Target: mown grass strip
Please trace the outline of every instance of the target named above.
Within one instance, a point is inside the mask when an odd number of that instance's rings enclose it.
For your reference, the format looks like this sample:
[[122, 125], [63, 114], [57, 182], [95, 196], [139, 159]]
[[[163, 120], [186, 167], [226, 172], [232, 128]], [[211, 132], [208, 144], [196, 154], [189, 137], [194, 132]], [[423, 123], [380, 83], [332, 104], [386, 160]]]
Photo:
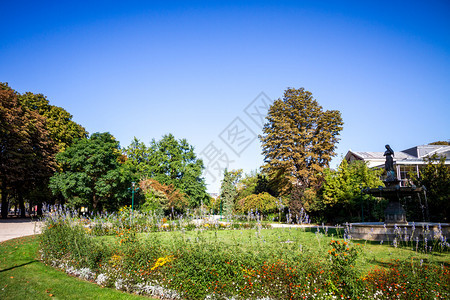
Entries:
[[42, 263], [37, 259], [39, 243], [37, 236], [31, 236], [11, 240], [0, 243], [0, 299], [45, 299], [51, 297], [57, 299], [147, 299], [150, 298], [127, 294], [116, 290], [103, 288], [93, 283], [88, 282], [69, 276], [63, 272], [55, 269]]

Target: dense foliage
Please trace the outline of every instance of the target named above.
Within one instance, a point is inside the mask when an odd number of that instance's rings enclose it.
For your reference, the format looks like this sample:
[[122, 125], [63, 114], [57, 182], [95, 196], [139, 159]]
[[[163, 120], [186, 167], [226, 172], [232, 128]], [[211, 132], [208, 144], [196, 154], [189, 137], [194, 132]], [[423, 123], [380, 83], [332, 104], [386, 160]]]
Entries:
[[289, 88], [285, 92], [283, 98], [277, 100], [270, 106], [267, 118], [267, 122], [264, 126], [261, 139], [265, 165], [262, 168], [277, 188], [280, 193], [289, 194], [294, 186], [304, 190], [314, 185], [318, 176], [329, 163], [331, 159], [335, 154], [335, 149], [339, 134], [342, 129], [343, 122], [339, 111], [333, 110], [324, 111], [317, 101], [313, 98], [311, 93], [302, 88], [298, 89]]
[[242, 174], [242, 170], [232, 171], [228, 171], [226, 168], [224, 171], [224, 177], [222, 181], [220, 194], [220, 198], [223, 211], [225, 215], [232, 215], [235, 208], [235, 203], [236, 197], [238, 193], [237, 191], [236, 184], [239, 180]]
[[19, 100], [20, 95], [13, 90], [6, 84], [0, 82], [0, 184], [2, 203], [1, 218], [7, 218], [9, 206], [9, 201], [14, 197], [21, 210], [21, 215], [25, 217], [24, 197], [33, 198], [35, 204], [41, 204], [39, 197], [32, 197], [34, 191], [40, 190], [45, 193], [46, 184], [56, 167], [54, 157], [57, 151], [57, 148], [49, 133], [47, 125], [46, 118], [22, 105]]
[[278, 199], [270, 195], [269, 193], [264, 192], [257, 194], [252, 194], [239, 200], [237, 204], [237, 208], [240, 213], [246, 214], [251, 211], [255, 212], [259, 212], [265, 215], [276, 212], [279, 208], [277, 204]]
[[30, 92], [27, 92], [18, 96], [20, 102], [22, 106], [37, 112], [46, 119], [46, 126], [51, 139], [57, 144], [59, 151], [64, 151], [69, 146], [78, 140], [86, 138], [88, 135], [84, 127], [76, 123], [72, 119], [72, 115], [64, 109], [50, 104], [49, 100], [42, 94], [34, 94]]
[[184, 139], [177, 140], [172, 134], [167, 134], [160, 141], [152, 140], [149, 147], [135, 138], [132, 143], [128, 148], [124, 149], [124, 153], [128, 158], [127, 163], [132, 165], [136, 168], [138, 177], [141, 179], [151, 178], [162, 184], [171, 185], [175, 188], [184, 193], [190, 207], [198, 207], [203, 203], [208, 204], [209, 198], [206, 192], [206, 185], [202, 176], [202, 172], [204, 167], [202, 160], [197, 158], [193, 147]]
[[87, 139], [80, 140], [73, 145], [57, 155], [57, 161], [61, 166], [61, 170], [57, 172], [50, 180], [50, 186], [54, 193], [61, 193], [66, 200], [68, 205], [78, 208], [82, 206], [88, 207], [95, 212], [102, 211], [103, 209], [114, 210], [127, 202], [129, 197], [128, 188], [130, 183], [133, 179], [133, 175], [126, 165], [121, 163], [122, 157], [118, 141], [109, 133], [94, 133]]
[[429, 214], [429, 218], [433, 221], [440, 222], [450, 222], [450, 208], [450, 166], [445, 164], [446, 158], [433, 155], [433, 156], [425, 158], [426, 165], [420, 169], [419, 176], [415, 173], [411, 174], [412, 180], [416, 186], [423, 186], [426, 188], [427, 202]]
[[[380, 178], [381, 174], [381, 170], [377, 169], [370, 169], [363, 161], [356, 161], [349, 163], [344, 159], [339, 166], [337, 170], [324, 169], [324, 182], [321, 191], [321, 195], [315, 203], [311, 203], [311, 209], [326, 215], [328, 220], [350, 221], [353, 219], [360, 221], [364, 212], [364, 205], [366, 208], [365, 217], [365, 221], [379, 221], [380, 218], [384, 218], [382, 211], [374, 209], [380, 201], [368, 195], [362, 193], [363, 189], [380, 187], [384, 185]], [[381, 212], [381, 216], [376, 214]], [[371, 209], [367, 209], [370, 205]]]
[[185, 194], [174, 188], [173, 185], [164, 185], [153, 179], [144, 179], [146, 180], [141, 180], [139, 184], [141, 189], [145, 196], [145, 201], [141, 208], [143, 211], [156, 213], [161, 214], [167, 214], [174, 211], [181, 212], [185, 210], [189, 203], [186, 198]]

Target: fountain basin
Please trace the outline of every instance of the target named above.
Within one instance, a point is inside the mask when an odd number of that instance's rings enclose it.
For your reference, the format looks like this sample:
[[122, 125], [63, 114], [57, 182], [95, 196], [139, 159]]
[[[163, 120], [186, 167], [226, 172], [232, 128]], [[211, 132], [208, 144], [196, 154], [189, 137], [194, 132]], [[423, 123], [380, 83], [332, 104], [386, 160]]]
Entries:
[[378, 222], [364, 222], [362, 223], [351, 223], [349, 229], [349, 233], [352, 239], [359, 240], [384, 241], [393, 241], [397, 236], [397, 240], [406, 241], [417, 241], [415, 240], [423, 241], [425, 238], [429, 241], [444, 238], [449, 241], [450, 237], [450, 223], [413, 222], [410, 222], [401, 224], [397, 224]]

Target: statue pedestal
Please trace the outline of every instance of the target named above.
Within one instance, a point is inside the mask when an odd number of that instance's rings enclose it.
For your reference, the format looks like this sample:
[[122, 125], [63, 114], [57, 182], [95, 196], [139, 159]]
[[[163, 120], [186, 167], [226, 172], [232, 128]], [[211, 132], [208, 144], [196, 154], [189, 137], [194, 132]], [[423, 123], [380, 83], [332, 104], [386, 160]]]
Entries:
[[387, 208], [385, 210], [385, 224], [407, 224], [405, 211], [400, 203], [396, 201], [391, 203], [391, 200], [388, 204]]
[[399, 180], [396, 178], [385, 178], [387, 179], [382, 182], [385, 184], [385, 187], [400, 187], [400, 180]]

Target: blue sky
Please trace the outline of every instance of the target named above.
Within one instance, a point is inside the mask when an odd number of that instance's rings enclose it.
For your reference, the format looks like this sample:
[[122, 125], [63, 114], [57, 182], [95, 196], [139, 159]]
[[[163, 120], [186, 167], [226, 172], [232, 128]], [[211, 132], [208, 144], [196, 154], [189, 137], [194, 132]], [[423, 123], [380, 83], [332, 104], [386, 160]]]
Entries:
[[[66, 108], [90, 133], [110, 131], [126, 148], [134, 136], [147, 143], [170, 132], [177, 138], [186, 138], [209, 164], [206, 176], [209, 191], [217, 191], [221, 185], [217, 167], [227, 164], [230, 169], [242, 168], [247, 172], [258, 168], [263, 162], [259, 140], [253, 137], [261, 133], [259, 125], [246, 113], [266, 95], [272, 100], [281, 97], [287, 87], [304, 88], [310, 91], [324, 109], [340, 109], [345, 123], [333, 165], [350, 149], [360, 151], [383, 151], [386, 142], [396, 151], [439, 140], [450, 140], [450, 2], [445, 1], [214, 1], [33, 1], [1, 1], [0, 80], [20, 92], [44, 93], [52, 104]], [[230, 134], [234, 129], [243, 134], [238, 140]]]

